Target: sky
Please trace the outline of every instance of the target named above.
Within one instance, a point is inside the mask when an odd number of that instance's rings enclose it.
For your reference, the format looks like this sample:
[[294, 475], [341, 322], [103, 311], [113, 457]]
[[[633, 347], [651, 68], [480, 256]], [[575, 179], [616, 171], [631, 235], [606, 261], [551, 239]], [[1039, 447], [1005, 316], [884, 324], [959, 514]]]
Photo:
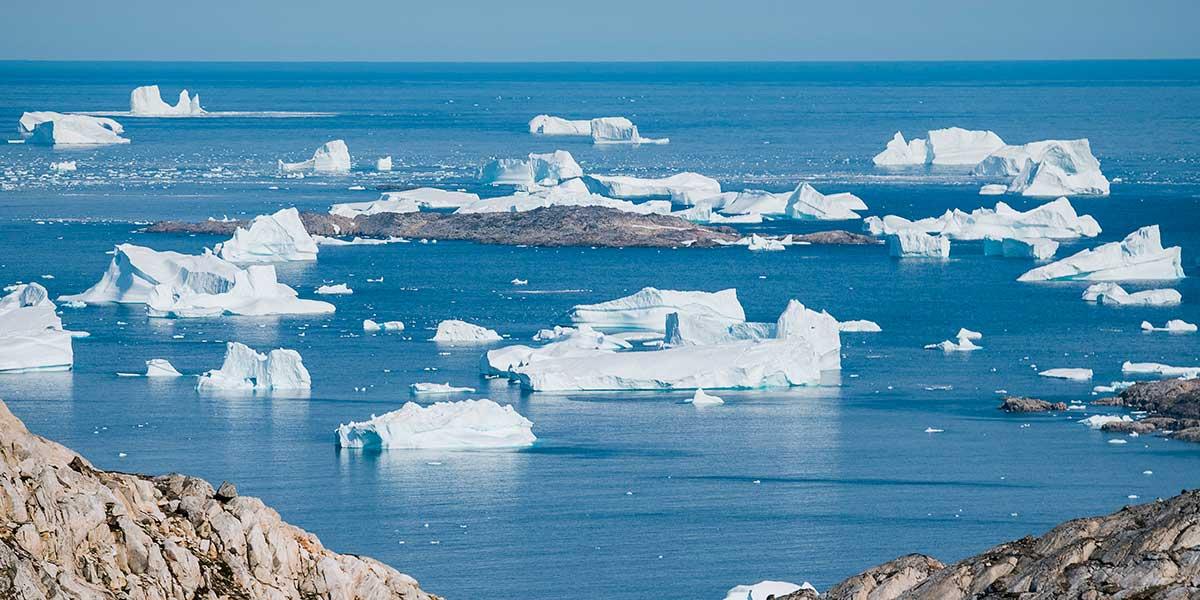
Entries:
[[185, 2], [137, 0], [57, 0], [51, 10], [29, 10], [0, 36], [0, 60], [527, 61], [652, 61], [656, 60], [735, 61], [1094, 59], [1098, 58], [1200, 58], [1200, 0], [604, 0], [577, 2], [562, 0], [200, 0]]

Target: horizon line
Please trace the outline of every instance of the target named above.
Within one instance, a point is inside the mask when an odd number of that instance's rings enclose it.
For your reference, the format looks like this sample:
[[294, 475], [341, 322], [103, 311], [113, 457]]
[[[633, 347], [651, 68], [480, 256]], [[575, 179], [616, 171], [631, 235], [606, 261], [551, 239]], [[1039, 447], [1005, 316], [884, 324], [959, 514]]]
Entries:
[[1006, 58], [984, 59], [729, 59], [669, 59], [665, 60], [645, 59], [595, 60], [468, 60], [446, 59], [398, 60], [346, 59], [127, 59], [84, 59], [32, 58], [20, 59], [0, 58], [0, 64], [23, 63], [191, 63], [276, 64], [404, 64], [515, 65], [624, 64], [860, 64], [946, 63], [959, 64], [1014, 63], [1074, 63], [1099, 62], [1200, 62], [1200, 56], [1184, 57], [1131, 58], [1126, 57], [1086, 58]]

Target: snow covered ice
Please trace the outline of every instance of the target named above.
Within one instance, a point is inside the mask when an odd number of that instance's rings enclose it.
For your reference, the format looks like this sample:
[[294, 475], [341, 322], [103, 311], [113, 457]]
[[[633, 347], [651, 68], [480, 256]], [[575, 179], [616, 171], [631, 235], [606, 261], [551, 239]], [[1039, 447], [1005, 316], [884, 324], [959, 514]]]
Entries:
[[519, 414], [510, 406], [501, 406], [493, 401], [484, 399], [455, 402], [440, 402], [425, 408], [411, 401], [398, 410], [372, 417], [368, 421], [343, 424], [336, 429], [337, 445], [344, 448], [457, 450], [518, 448], [532, 446], [537, 437], [532, 433], [532, 422]]
[[281, 160], [277, 162], [278, 168], [281, 172], [288, 173], [296, 172], [333, 173], [348, 173], [351, 169], [351, 158], [346, 144], [343, 140], [337, 139], [325, 143], [316, 150], [311, 159], [296, 163], [287, 163]]
[[479, 182], [494, 185], [514, 185], [526, 188], [533, 188], [539, 186], [555, 185], [566, 180], [583, 176], [583, 170], [568, 151], [557, 150], [546, 154], [530, 153], [526, 159], [495, 159], [482, 166], [479, 173]]
[[806, 581], [800, 585], [787, 582], [766, 580], [752, 585], [738, 585], [729, 590], [724, 600], [767, 600], [771, 597], [779, 598], [803, 589], [816, 589]]
[[1015, 238], [1009, 237], [998, 239], [989, 237], [984, 239], [984, 256], [1001, 256], [1007, 258], [1030, 258], [1038, 260], [1047, 260], [1053, 257], [1059, 246], [1059, 242], [1045, 238]]
[[628, 119], [623, 117], [604, 117], [591, 120], [590, 127], [593, 144], [669, 144], [669, 138], [642, 138], [637, 126]]
[[65, 330], [46, 289], [37, 283], [14, 285], [8, 294], [0, 299], [0, 373], [16, 373], [69, 370], [73, 364], [72, 333]]
[[1122, 372], [1125, 374], [1142, 375], [1149, 375], [1163, 377], [1183, 378], [1188, 379], [1200, 377], [1200, 366], [1182, 367], [1178, 367], [1160, 363], [1148, 362], [1134, 363], [1136, 362], [1125, 361], [1122, 366]]
[[1081, 237], [1096, 237], [1102, 230], [1095, 219], [1089, 215], [1078, 215], [1067, 198], [1059, 198], [1025, 212], [1017, 211], [1004, 202], [998, 202], [994, 209], [979, 208], [969, 213], [956, 209], [946, 211], [941, 217], [930, 217], [913, 221], [894, 215], [888, 215], [881, 218], [873, 216], [864, 219], [864, 230], [875, 236], [891, 234], [906, 230], [913, 230], [931, 234], [943, 234], [955, 240], [971, 240], [1015, 238], [1024, 240], [1035, 239], [1073, 239]]
[[932, 236], [917, 230], [907, 229], [886, 235], [886, 238], [890, 256], [900, 258], [920, 257], [925, 258], [948, 258], [950, 254], [950, 238], [944, 235]]
[[644, 178], [614, 175], [588, 175], [583, 179], [591, 191], [609, 197], [623, 199], [670, 198], [673, 203], [686, 206], [695, 205], [699, 201], [721, 193], [720, 183], [716, 180], [694, 172], [682, 172], [667, 177], [657, 178]]
[[354, 293], [352, 289], [345, 283], [338, 283], [340, 284], [326, 285], [322, 285], [317, 288], [314, 293], [321, 295], [350, 295]]
[[1082, 300], [1120, 306], [1176, 306], [1182, 302], [1182, 296], [1178, 291], [1171, 289], [1154, 289], [1131, 293], [1126, 292], [1120, 285], [1110, 282], [1103, 282], [1090, 285], [1082, 295]]
[[1140, 328], [1144, 331], [1182, 333], [1196, 332], [1199, 327], [1195, 324], [1178, 319], [1173, 319], [1166, 322], [1163, 327], [1157, 327], [1147, 321], [1142, 321]]
[[703, 389], [697, 389], [692, 397], [687, 402], [696, 407], [724, 405], [724, 401], [722, 398], [705, 393]]
[[312, 261], [317, 259], [318, 245], [308, 233], [295, 208], [287, 208], [270, 215], [260, 215], [255, 218], [248, 229], [238, 227], [231, 239], [218, 245], [214, 249], [221, 258], [236, 263], [286, 262], [291, 261]]
[[925, 164], [963, 166], [978, 164], [987, 156], [1005, 145], [1002, 139], [991, 131], [975, 131], [954, 127], [929, 131], [925, 139], [914, 139], [907, 142], [901, 133], [897, 132], [887, 145], [886, 149], [874, 157], [873, 162], [880, 166], [912, 166]]
[[60, 115], [52, 119], [43, 121], [35, 125], [27, 142], [28, 144], [58, 147], [65, 146], [94, 146], [128, 144], [130, 140], [122, 137], [104, 123], [112, 120], [80, 115]]
[[455, 209], [480, 201], [478, 194], [454, 191], [449, 191], [433, 188], [424, 187], [401, 191], [385, 192], [375, 201], [333, 204], [329, 213], [353, 219], [360, 216], [384, 213], [408, 213], [435, 210]]
[[444, 394], [467, 393], [474, 393], [476, 390], [470, 387], [458, 387], [452, 386], [448, 383], [411, 383], [410, 390], [413, 395], [425, 394]]
[[439, 323], [435, 334], [431, 341], [449, 343], [488, 343], [502, 340], [502, 338], [496, 331], [459, 320], [444, 320]]
[[1182, 279], [1184, 275], [1181, 258], [1181, 250], [1178, 246], [1164, 249], [1161, 243], [1159, 227], [1155, 225], [1140, 228], [1119, 242], [1113, 242], [1080, 252], [1050, 264], [1033, 269], [1020, 276], [1018, 281], [1060, 281], [1065, 280], [1110, 281], [1165, 280]]
[[1054, 368], [1038, 372], [1038, 375], [1049, 378], [1083, 381], [1091, 380], [1094, 372], [1090, 369], [1080, 368]]
[[225, 359], [220, 369], [205, 372], [198, 380], [197, 390], [255, 391], [296, 390], [308, 390], [311, 386], [311, 376], [303, 364], [300, 354], [294, 350], [284, 349], [275, 349], [266, 354], [258, 353], [246, 345], [236, 342], [227, 342]]
[[702, 314], [733, 324], [745, 321], [745, 313], [738, 299], [736, 289], [728, 289], [716, 292], [659, 290], [650, 286], [629, 296], [594, 304], [578, 305], [572, 308], [569, 314], [571, 321], [578, 324], [586, 324], [599, 329], [634, 329], [664, 333], [667, 314], [675, 313]]
[[130, 94], [130, 114], [134, 116], [155, 117], [175, 117], [198, 116], [205, 115], [206, 111], [201, 108], [199, 95], [190, 96], [188, 90], [184, 89], [180, 93], [176, 105], [170, 105], [162, 99], [158, 85], [136, 87]]
[[70, 116], [87, 120], [91, 120], [101, 127], [105, 128], [118, 135], [124, 133], [124, 128], [120, 123], [110, 118], [84, 115], [71, 115], [50, 111], [32, 111], [23, 113], [18, 122], [18, 132], [23, 138], [32, 134], [38, 124]]
[[592, 137], [591, 119], [577, 120], [570, 120], [545, 114], [536, 116], [529, 121], [529, 132], [535, 135]]
[[161, 377], [168, 378], [181, 377], [182, 375], [167, 359], [155, 358], [146, 361], [146, 377]]

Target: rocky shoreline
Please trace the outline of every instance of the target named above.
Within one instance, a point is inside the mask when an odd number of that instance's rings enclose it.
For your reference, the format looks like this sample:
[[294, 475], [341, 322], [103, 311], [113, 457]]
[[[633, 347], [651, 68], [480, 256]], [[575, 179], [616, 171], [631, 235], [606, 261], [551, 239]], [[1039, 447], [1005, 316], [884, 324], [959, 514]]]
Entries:
[[[522, 245], [544, 247], [644, 247], [663, 248], [724, 246], [739, 240], [743, 235], [730, 227], [700, 225], [668, 215], [630, 213], [602, 207], [574, 207], [558, 206], [520, 212], [453, 214], [432, 212], [386, 213], [359, 216], [353, 219], [325, 213], [304, 212], [299, 215], [309, 234], [325, 236], [354, 236], [377, 239], [396, 238], [468, 241], [497, 245]], [[145, 229], [150, 233], [173, 233], [231, 235], [238, 226], [248, 226], [249, 221], [210, 221], [201, 222], [159, 221]], [[794, 240], [816, 244], [861, 245], [881, 243], [875, 237], [839, 230], [792, 236]]]
[[1115, 432], [1135, 432], [1139, 434], [1158, 434], [1183, 441], [1200, 443], [1200, 379], [1167, 379], [1163, 380], [1138, 383], [1122, 391], [1118, 396], [1099, 400], [1096, 404], [1122, 407], [1136, 411], [1146, 411], [1147, 417], [1130, 422], [1106, 423], [1101, 430]]

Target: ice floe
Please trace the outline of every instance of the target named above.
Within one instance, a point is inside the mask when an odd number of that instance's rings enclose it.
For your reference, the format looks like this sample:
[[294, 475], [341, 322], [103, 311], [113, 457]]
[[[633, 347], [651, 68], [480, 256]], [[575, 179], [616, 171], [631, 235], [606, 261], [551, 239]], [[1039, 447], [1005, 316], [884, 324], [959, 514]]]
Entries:
[[383, 213], [409, 213], [423, 211], [456, 209], [480, 201], [478, 194], [464, 192], [443, 190], [434, 188], [424, 187], [400, 191], [384, 192], [377, 200], [365, 202], [345, 203], [333, 204], [329, 213], [353, 219], [359, 216]]
[[950, 254], [950, 238], [944, 235], [933, 236], [913, 229], [903, 229], [891, 234], [887, 234], [886, 238], [890, 256], [900, 258], [918, 257], [933, 258], [948, 258]]
[[1155, 225], [1140, 228], [1119, 242], [1113, 242], [1080, 252], [1050, 264], [1035, 268], [1020, 276], [1018, 281], [1049, 281], [1070, 280], [1103, 281], [1168, 280], [1184, 278], [1181, 257], [1181, 250], [1178, 246], [1164, 249], [1161, 243], [1159, 227]]
[[326, 302], [298, 298], [294, 289], [277, 281], [274, 265], [252, 265], [245, 269], [238, 269], [233, 275], [232, 281], [201, 272], [196, 276], [186, 275], [183, 279], [157, 285], [152, 289], [145, 302], [149, 317], [183, 318], [231, 316], [315, 315], [335, 312], [335, 306]]
[[495, 159], [483, 165], [479, 172], [480, 183], [495, 185], [514, 185], [527, 188], [554, 185], [566, 180], [583, 176], [582, 169], [569, 152], [562, 150], [544, 154], [532, 153], [525, 159]]
[[69, 370], [73, 366], [72, 332], [64, 330], [61, 319], [56, 312], [56, 307], [45, 288], [36, 282], [4, 288], [10, 292], [0, 299], [0, 373], [16, 373]]
[[459, 320], [444, 320], [439, 323], [435, 334], [431, 341], [449, 343], [488, 343], [502, 340], [502, 338], [496, 331]]
[[652, 287], [647, 287], [631, 295], [600, 303], [574, 306], [569, 313], [571, 321], [578, 324], [586, 324], [601, 330], [637, 329], [646, 331], [665, 332], [666, 316], [672, 313], [689, 314], [701, 314], [733, 324], [745, 321], [745, 312], [737, 298], [736, 289], [728, 289], [716, 292], [660, 290]]
[[1178, 291], [1171, 289], [1153, 289], [1130, 293], [1126, 292], [1120, 285], [1110, 282], [1103, 282], [1090, 285], [1082, 295], [1082, 300], [1120, 306], [1176, 306], [1182, 302], [1182, 296]]
[[751, 251], [779, 251], [786, 250], [785, 244], [778, 240], [757, 235], [752, 233], [747, 249]]
[[77, 171], [77, 161], [59, 161], [57, 162], [51, 162], [50, 167], [52, 171], [61, 172], [72, 172]]
[[1084, 368], [1054, 368], [1038, 372], [1038, 375], [1044, 377], [1069, 380], [1084, 381], [1091, 380], [1093, 376], [1093, 370]]
[[983, 348], [973, 343], [983, 338], [982, 333], [966, 329], [961, 327], [956, 336], [956, 341], [947, 340], [936, 344], [925, 345], [923, 349], [930, 350], [941, 350], [944, 352], [965, 352], [978, 350]]
[[682, 172], [667, 177], [657, 178], [644, 178], [614, 175], [588, 175], [583, 180], [591, 191], [608, 197], [624, 199], [670, 198], [673, 203], [686, 206], [696, 205], [698, 201], [721, 193], [720, 183], [716, 180], [694, 172]]
[[391, 156], [386, 156], [380, 158], [376, 160], [376, 171], [381, 172], [388, 172], [392, 171], [393, 167], [393, 160]]
[[197, 386], [199, 390], [256, 391], [297, 390], [308, 390], [311, 386], [311, 376], [303, 364], [300, 354], [294, 350], [284, 349], [275, 349], [266, 354], [259, 353], [247, 346], [237, 342], [227, 342], [226, 354], [221, 368], [209, 371], [200, 376]]
[[781, 598], [802, 589], [810, 589], [816, 591], [812, 585], [806, 582], [800, 585], [787, 582], [766, 580], [752, 585], [738, 585], [729, 590], [724, 600], [767, 600], [772, 597]]
[[351, 158], [346, 143], [340, 139], [336, 139], [325, 143], [316, 150], [311, 159], [296, 163], [287, 163], [281, 160], [277, 162], [279, 171], [286, 173], [298, 172], [333, 173], [348, 173], [351, 169]]
[[1095, 393], [1118, 393], [1128, 388], [1133, 386], [1135, 382], [1127, 381], [1115, 381], [1107, 385], [1098, 385], [1093, 387], [1092, 391]]
[[1122, 364], [1122, 371], [1124, 374], [1145, 375], [1153, 375], [1163, 377], [1184, 378], [1188, 379], [1200, 377], [1200, 366], [1184, 367], [1179, 367], [1158, 363], [1150, 362], [1136, 363], [1127, 361]]
[[370, 420], [339, 425], [336, 432], [338, 446], [345, 448], [462, 450], [519, 448], [531, 446], [537, 439], [532, 432], [532, 422], [519, 414], [510, 406], [501, 406], [493, 401], [484, 399], [455, 402], [441, 402], [425, 407], [409, 401], [401, 409], [378, 416], [372, 416]]
[[1007, 193], [1009, 185], [1004, 184], [984, 184], [979, 191], [979, 195], [991, 196], [994, 195], [1003, 195]]
[[383, 331], [403, 331], [405, 327], [404, 323], [400, 321], [386, 321], [381, 323], [371, 319], [365, 319], [363, 322], [363, 328], [364, 332], [373, 333]]
[[1000, 239], [988, 237], [984, 239], [984, 256], [1001, 256], [1007, 258], [1030, 258], [1038, 260], [1047, 260], [1053, 257], [1059, 246], [1059, 242], [1046, 238], [1019, 238], [1007, 237]]
[[39, 122], [34, 127], [26, 143], [58, 147], [67, 146], [94, 146], [124, 144], [130, 143], [129, 139], [121, 137], [111, 126], [113, 120], [81, 115], [58, 115], [53, 118]]
[[838, 327], [841, 332], [846, 333], [854, 332], [857, 333], [876, 333], [882, 331], [881, 327], [875, 322], [868, 320], [849, 320], [839, 322]]
[[592, 137], [591, 119], [571, 120], [545, 114], [536, 116], [529, 121], [529, 132], [535, 135]]
[[131, 116], [154, 117], [181, 117], [200, 116], [207, 113], [201, 106], [199, 94], [190, 97], [188, 90], [181, 90], [176, 105], [170, 105], [162, 99], [159, 87], [155, 85], [136, 87], [130, 94], [130, 112]]
[[669, 138], [646, 138], [641, 136], [637, 126], [628, 119], [623, 117], [605, 117], [592, 119], [590, 123], [591, 136], [594, 144], [669, 144]]
[[168, 378], [181, 377], [182, 375], [167, 359], [155, 358], [146, 361], [146, 377], [159, 377]]
[[337, 284], [326, 284], [320, 286], [313, 292], [320, 295], [352, 295], [354, 292], [347, 284], [343, 283]]
[[1144, 331], [1182, 333], [1196, 332], [1199, 327], [1195, 324], [1178, 319], [1173, 319], [1166, 322], [1165, 326], [1161, 327], [1157, 327], [1146, 321], [1142, 321], [1140, 328]]
[[720, 397], [705, 393], [703, 389], [696, 389], [695, 393], [687, 402], [697, 407], [723, 405], [725, 401]]
[[890, 234], [905, 230], [914, 230], [931, 234], [943, 234], [955, 240], [972, 240], [1013, 238], [1018, 239], [1073, 239], [1081, 237], [1096, 237], [1102, 229], [1091, 215], [1078, 215], [1067, 198], [1059, 198], [1027, 211], [1017, 211], [1004, 202], [998, 202], [994, 209], [979, 208], [969, 213], [957, 209], [948, 211], [939, 217], [931, 217], [913, 221], [894, 215], [888, 215], [882, 218], [873, 216], [864, 219], [864, 230], [876, 236]]
[[426, 394], [444, 394], [467, 393], [474, 393], [476, 390], [470, 387], [458, 387], [452, 386], [448, 383], [422, 383], [411, 384], [410, 389], [411, 393], [415, 395]]
[[901, 133], [897, 132], [887, 145], [886, 149], [874, 157], [873, 162], [881, 166], [908, 166], [924, 164], [966, 166], [978, 164], [987, 156], [1005, 145], [1002, 139], [991, 131], [968, 130], [956, 127], [928, 131], [926, 139], [917, 138], [907, 142]]
[[270, 215], [260, 215], [255, 218], [248, 229], [238, 227], [231, 239], [215, 246], [214, 250], [221, 258], [236, 263], [247, 263], [309, 261], [317, 260], [318, 245], [308, 233], [295, 208], [287, 208]]
[[1112, 423], [1133, 422], [1133, 419], [1127, 415], [1120, 416], [1110, 415], [1094, 415], [1080, 420], [1077, 422], [1091, 429], [1098, 430], [1102, 429], [1105, 424]]

